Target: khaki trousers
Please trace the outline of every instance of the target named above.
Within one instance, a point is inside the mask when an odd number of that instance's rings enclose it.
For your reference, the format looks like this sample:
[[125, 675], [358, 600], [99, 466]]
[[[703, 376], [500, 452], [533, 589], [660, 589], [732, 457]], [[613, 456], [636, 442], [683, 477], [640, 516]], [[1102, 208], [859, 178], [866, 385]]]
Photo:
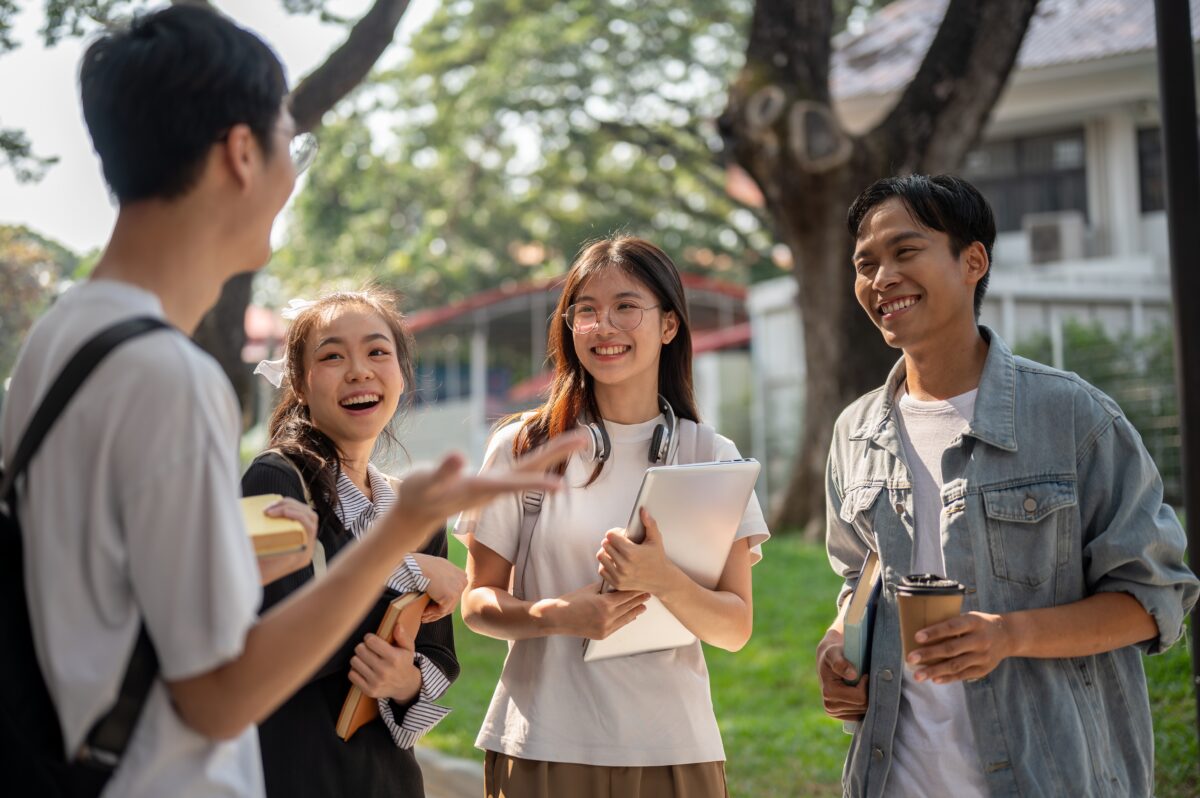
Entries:
[[485, 762], [485, 793], [487, 798], [728, 798], [724, 762], [718, 761], [679, 765], [643, 767], [610, 767], [520, 759], [487, 750]]

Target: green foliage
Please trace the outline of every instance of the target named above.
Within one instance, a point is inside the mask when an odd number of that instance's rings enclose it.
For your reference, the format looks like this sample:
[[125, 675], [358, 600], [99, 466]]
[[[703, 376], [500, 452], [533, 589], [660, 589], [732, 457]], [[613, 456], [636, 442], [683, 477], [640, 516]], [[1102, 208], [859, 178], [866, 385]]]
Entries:
[[316, 14], [318, 19], [323, 23], [346, 24], [353, 23], [353, 19], [338, 15], [327, 9], [328, 0], [282, 0], [283, 7], [287, 13], [295, 15]]
[[24, 132], [16, 129], [0, 129], [0, 153], [7, 162], [19, 183], [34, 182], [41, 179], [49, 167], [58, 161], [58, 157], [45, 157], [34, 154], [31, 143]]
[[[1065, 322], [1062, 330], [1063, 368], [1075, 373], [1117, 401], [1138, 432], [1161, 473], [1167, 501], [1173, 504], [1182, 504], [1181, 463], [1179, 416], [1174, 371], [1173, 333], [1169, 327], [1161, 326], [1141, 338], [1126, 334], [1113, 339], [1099, 323], [1087, 324], [1071, 319]], [[1014, 347], [1015, 354], [1046, 364], [1053, 364], [1052, 342], [1048, 335], [1036, 335], [1023, 340]]]
[[618, 230], [647, 235], [670, 251], [684, 268], [745, 280], [754, 269], [774, 271], [765, 256], [772, 242], [759, 216], [728, 199], [714, 122], [724, 104], [724, 88], [739, 66], [750, 2], [703, 0], [682, 6], [669, 0], [634, 2], [460, 0], [443, 5], [412, 41], [412, 55], [398, 69], [377, 76], [354, 105], [323, 127], [321, 155], [296, 203], [289, 242], [272, 270], [292, 293], [308, 292], [332, 279], [355, 283], [369, 276], [398, 287], [418, 306], [439, 304], [488, 287], [563, 271], [582, 241]]
[[764, 559], [753, 568], [755, 624], [752, 640], [736, 654], [707, 647], [705, 652], [711, 676], [714, 707], [725, 743], [731, 796], [839, 796], [842, 766], [851, 737], [844, 733], [842, 723], [824, 714], [814, 652], [833, 617], [841, 580], [832, 572], [823, 548], [790, 536], [773, 538], [764, 548]]
[[28, 329], [50, 301], [61, 275], [70, 273], [75, 268], [76, 256], [65, 248], [23, 227], [11, 226], [0, 226], [0, 383], [7, 377], [15, 361], [21, 344]]
[[[137, 0], [45, 0], [46, 23], [40, 33], [45, 46], [50, 47], [66, 36], [85, 35], [119, 15], [127, 14], [133, 6], [146, 4]], [[25, 132], [19, 129], [0, 127], [0, 156], [12, 171], [19, 183], [36, 182], [43, 177], [47, 169], [57, 162], [59, 158], [37, 155]], [[0, 0], [0, 56], [19, 45], [12, 37], [12, 25], [18, 9], [17, 0]]]
[[129, 17], [135, 12], [150, 6], [147, 0], [45, 0], [45, 23], [41, 32], [46, 46], [52, 46], [63, 38], [87, 35], [101, 27], [112, 24], [116, 20]]
[[11, 35], [12, 29], [12, 22], [18, 10], [16, 0], [0, 0], [0, 53], [10, 50], [15, 49], [16, 44]]
[[1200, 745], [1197, 740], [1197, 710], [1192, 683], [1189, 645], [1181, 641], [1167, 653], [1145, 659], [1146, 674], [1150, 689], [1152, 715], [1154, 719], [1156, 762], [1156, 794], [1162, 798], [1200, 795], [1200, 771], [1196, 764], [1200, 757]]
[[[799, 796], [810, 798], [840, 795], [840, 773], [850, 738], [842, 732], [842, 724], [824, 715], [814, 661], [815, 648], [831, 620], [840, 580], [832, 573], [822, 548], [792, 536], [776, 536], [766, 546], [765, 559], [754, 568], [755, 633], [748, 645], [736, 654], [706, 648], [715, 710], [726, 749], [730, 795], [740, 798]], [[1190, 663], [1186, 646], [1179, 644], [1164, 655], [1145, 658], [1155, 730], [1157, 795], [1163, 798], [1182, 798], [1200, 793], [1196, 763], [1198, 756], [1194, 696], [1190, 681]], [[453, 755], [481, 761], [483, 755], [472, 746], [501, 670], [507, 645], [467, 631], [455, 613], [455, 643], [463, 673], [442, 701], [455, 709], [422, 742]], [[451, 558], [462, 567], [466, 550], [455, 540], [450, 541]]]
[[[42, 43], [48, 48], [65, 38], [86, 36], [136, 14], [161, 7], [162, 3], [149, 0], [44, 0], [45, 21], [40, 33]], [[36, 182], [43, 177], [47, 169], [55, 164], [59, 158], [35, 155], [32, 144], [23, 130], [12, 128], [0, 128], [0, 155], [7, 163], [19, 182]], [[316, 13], [323, 22], [347, 24], [351, 21], [331, 14], [324, 7], [328, 0], [282, 0], [285, 10], [294, 14]], [[11, 37], [12, 23], [18, 9], [17, 0], [0, 0], [0, 55], [17, 47], [18, 43]]]

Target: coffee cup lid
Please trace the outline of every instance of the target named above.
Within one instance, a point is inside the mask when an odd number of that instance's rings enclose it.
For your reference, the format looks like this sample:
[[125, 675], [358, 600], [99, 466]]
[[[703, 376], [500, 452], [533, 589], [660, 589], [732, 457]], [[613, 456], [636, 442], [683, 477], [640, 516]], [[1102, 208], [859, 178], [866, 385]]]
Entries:
[[911, 595], [950, 595], [965, 592], [965, 587], [957, 581], [933, 574], [913, 574], [902, 577], [898, 588], [899, 592]]

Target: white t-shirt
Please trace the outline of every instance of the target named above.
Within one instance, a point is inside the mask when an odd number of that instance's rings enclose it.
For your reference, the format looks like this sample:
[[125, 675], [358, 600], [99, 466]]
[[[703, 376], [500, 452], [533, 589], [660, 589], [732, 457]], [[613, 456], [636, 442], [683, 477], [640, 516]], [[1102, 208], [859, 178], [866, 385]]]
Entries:
[[[893, 742], [894, 755], [885, 790], [889, 797], [903, 798], [942, 795], [964, 798], [989, 795], [967, 710], [965, 690], [961, 681], [945, 685], [915, 681], [907, 666], [903, 670], [900, 710]], [[977, 390], [943, 401], [920, 401], [903, 392], [897, 403], [900, 434], [913, 484], [915, 527], [911, 573], [934, 573], [956, 579], [956, 574], [945, 574], [942, 534], [942, 454], [966, 428], [972, 419]]]
[[[105, 796], [259, 796], [264, 790], [256, 729], [252, 724], [234, 740], [212, 741], [185, 726], [172, 708], [163, 680], [176, 680], [208, 672], [239, 655], [261, 599], [258, 571], [239, 511], [238, 409], [231, 387], [216, 362], [176, 331], [156, 331], [127, 342], [112, 352], [83, 385], [47, 437], [22, 484], [18, 501], [24, 536], [24, 569], [37, 655], [60, 720], [68, 752], [77, 750], [89, 728], [115, 698], [142, 618], [157, 651], [161, 669], [124, 758], [105, 791]], [[163, 316], [158, 298], [127, 283], [96, 280], [82, 283], [65, 293], [31, 331], [15, 368], [0, 427], [5, 455], [11, 457], [37, 404], [70, 356], [96, 332], [116, 321], [138, 315]]]
[[[656, 766], [725, 760], [724, 750], [712, 706], [707, 670], [700, 642], [672, 650], [584, 663], [581, 637], [555, 636], [511, 642], [504, 668], [475, 746], [525, 759], [607, 766]], [[662, 417], [635, 426], [606, 423], [613, 451], [598, 479], [588, 487], [568, 487], [545, 498], [529, 550], [524, 585], [527, 600], [559, 596], [598, 580], [596, 555], [606, 530], [626, 525], [648, 461], [647, 453], [654, 426], [665, 422]], [[520, 496], [497, 499], [480, 513], [474, 532], [476, 540], [511, 562], [515, 561], [521, 522]], [[757, 501], [752, 495], [736, 537], [750, 540], [753, 562], [761, 558], [761, 544], [770, 537]], [[510, 463], [512, 444], [520, 424], [511, 424], [493, 436], [485, 462]], [[585, 486], [594, 467], [575, 456], [569, 461], [565, 477], [567, 486]], [[735, 444], [718, 434], [715, 445], [716, 459], [739, 458]]]

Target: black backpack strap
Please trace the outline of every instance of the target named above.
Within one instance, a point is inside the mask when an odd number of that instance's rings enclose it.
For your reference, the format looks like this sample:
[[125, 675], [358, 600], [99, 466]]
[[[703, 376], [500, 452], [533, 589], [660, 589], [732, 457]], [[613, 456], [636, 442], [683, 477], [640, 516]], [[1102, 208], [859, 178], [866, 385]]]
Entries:
[[[3, 483], [0, 487], [0, 496], [9, 499], [19, 476], [26, 469], [50, 430], [74, 394], [99, 363], [117, 346], [131, 338], [154, 330], [170, 327], [164, 320], [150, 317], [138, 317], [119, 322], [104, 329], [85, 344], [74, 354], [45, 395], [31, 419], [11, 461], [6, 463]], [[10, 504], [10, 511], [15, 513], [15, 506]]]
[[144, 623], [142, 623], [115, 702], [92, 726], [76, 756], [77, 762], [109, 771], [116, 768], [128, 745], [159, 670], [158, 658]]
[[[164, 320], [151, 317], [137, 317], [119, 322], [104, 329], [87, 342], [73, 355], [44, 396], [27, 427], [11, 462], [6, 464], [0, 495], [8, 501], [10, 514], [16, 515], [16, 481], [29, 465], [48, 433], [85, 380], [112, 350], [130, 339], [155, 330], [171, 328]], [[156, 653], [143, 622], [125, 672], [116, 702], [93, 726], [87, 735], [76, 761], [104, 770], [114, 770], [125, 751], [159, 669]], [[18, 535], [15, 543], [18, 558], [23, 543]]]

